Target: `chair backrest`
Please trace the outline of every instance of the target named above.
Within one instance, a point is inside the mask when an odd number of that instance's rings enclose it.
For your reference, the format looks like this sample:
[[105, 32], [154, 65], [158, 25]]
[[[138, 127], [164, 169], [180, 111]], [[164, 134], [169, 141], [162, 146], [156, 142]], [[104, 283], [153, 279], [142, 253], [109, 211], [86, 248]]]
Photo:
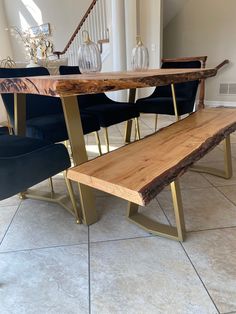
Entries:
[[[199, 82], [198, 79], [197, 81], [193, 81], [175, 84], [175, 89], [176, 97], [182, 97], [188, 100], [195, 100], [196, 95]], [[196, 60], [197, 61], [181, 61], [169, 62], [167, 61], [162, 63], [162, 67], [160, 67], [164, 69], [171, 68], [201, 68], [201, 62]], [[172, 93], [171, 90], [170, 85], [166, 85], [168, 86], [163, 86], [157, 87], [151, 97], [155, 96], [162, 97], [172, 97]]]
[[[81, 108], [86, 108], [84, 107], [92, 106], [103, 103], [104, 104], [113, 102], [112, 100], [107, 97], [105, 93], [100, 93], [98, 94], [94, 94], [82, 95], [78, 96], [78, 101]], [[81, 74], [81, 73], [78, 66], [60, 66], [59, 69], [59, 73], [62, 75], [68, 75], [77, 74]]]
[[[63, 113], [61, 102], [59, 98], [29, 94], [27, 94], [26, 99], [26, 120], [36, 117], [44, 116], [46, 115], [58, 113]], [[0, 68], [0, 78], [22, 77], [39, 76], [50, 75], [47, 69], [43, 67], [36, 67], [32, 68]], [[8, 114], [10, 118], [11, 124], [14, 125], [14, 98], [13, 94], [2, 94], [2, 99]]]
[[[196, 62], [196, 61], [201, 63], [201, 68], [205, 68], [207, 59], [207, 56], [195, 56], [193, 57], [189, 57], [175, 58], [169, 59], [171, 58], [164, 58], [162, 59], [162, 63], [177, 63], [175, 62], [181, 63], [192, 62]], [[198, 109], [204, 108], [205, 90], [205, 79], [200, 80], [199, 98]]]

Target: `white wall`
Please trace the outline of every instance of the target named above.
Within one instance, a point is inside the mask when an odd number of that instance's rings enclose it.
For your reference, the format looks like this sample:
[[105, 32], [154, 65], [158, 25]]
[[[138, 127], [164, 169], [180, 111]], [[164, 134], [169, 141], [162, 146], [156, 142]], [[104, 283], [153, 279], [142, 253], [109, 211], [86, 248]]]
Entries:
[[[148, 49], [149, 53], [149, 68], [160, 68], [160, 61], [162, 54], [162, 0], [140, 0], [140, 29], [141, 37], [145, 45]], [[139, 98], [144, 97], [151, 94], [154, 88], [149, 88], [147, 89], [140, 89], [138, 95]]]
[[[5, 10], [3, 0], [0, 0], [0, 36], [1, 40], [0, 49], [0, 60], [3, 59], [4, 59], [8, 56], [12, 56], [12, 53], [9, 38], [8, 33], [5, 29], [7, 28], [7, 24], [5, 16]], [[5, 110], [3, 106], [1, 96], [0, 98], [0, 123], [4, 121], [6, 121], [6, 115]]]
[[189, 0], [180, 12], [164, 30], [164, 57], [171, 57], [189, 56], [200, 55], [208, 55], [208, 61], [207, 66], [215, 66], [225, 59], [229, 59], [231, 63], [219, 72], [216, 78], [207, 80], [206, 89], [206, 100], [213, 101], [226, 101], [236, 102], [236, 95], [232, 96], [228, 95], [225, 96], [219, 95], [219, 87], [220, 83], [236, 83], [236, 41], [235, 37], [236, 21], [236, 0]]
[[[51, 26], [54, 46], [54, 51], [59, 51], [63, 50], [70, 37], [78, 25], [79, 22], [91, 3], [91, 0], [85, 0], [81, 1], [77, 0], [0, 0], [5, 2], [6, 13], [9, 26], [17, 26], [20, 28], [25, 25], [32, 26], [38, 25], [49, 22]], [[20, 42], [16, 42], [15, 38], [11, 38], [11, 40], [14, 52], [14, 56], [16, 60], [22, 60], [25, 58], [24, 49]], [[33, 7], [33, 13], [31, 10]]]
[[[132, 50], [136, 44], [136, 36], [141, 35], [143, 43], [147, 47], [149, 51], [150, 61], [150, 68], [158, 68], [160, 65], [160, 60], [162, 53], [162, 0], [125, 0], [125, 20], [124, 20], [126, 31], [124, 40], [125, 40], [126, 55], [127, 65], [127, 69], [130, 70], [131, 66], [131, 56]], [[110, 19], [112, 10], [111, 6], [112, 2], [108, 0], [108, 24], [111, 28], [110, 35], [115, 37], [117, 32], [112, 29], [112, 22]], [[115, 62], [116, 66], [118, 61], [113, 59], [113, 52], [111, 46], [111, 57], [109, 63], [106, 62], [104, 66], [103, 65], [103, 70], [111, 71]], [[140, 3], [140, 22], [141, 34], [137, 34], [138, 17], [136, 17], [137, 7], [137, 1], [141, 2]], [[151, 93], [153, 89], [145, 89], [139, 89], [138, 97], [143, 97]], [[108, 96], [112, 97], [111, 94]], [[112, 43], [113, 38], [111, 38]]]

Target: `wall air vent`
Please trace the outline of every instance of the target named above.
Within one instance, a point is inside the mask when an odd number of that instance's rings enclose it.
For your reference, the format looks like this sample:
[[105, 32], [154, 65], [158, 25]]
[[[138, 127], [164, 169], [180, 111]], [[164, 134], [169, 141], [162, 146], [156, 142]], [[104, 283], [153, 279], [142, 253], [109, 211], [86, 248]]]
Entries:
[[236, 95], [236, 83], [222, 83], [220, 84], [219, 93], [222, 95]]
[[231, 95], [235, 95], [236, 93], [236, 83], [231, 83], [233, 84], [229, 84], [229, 94]]

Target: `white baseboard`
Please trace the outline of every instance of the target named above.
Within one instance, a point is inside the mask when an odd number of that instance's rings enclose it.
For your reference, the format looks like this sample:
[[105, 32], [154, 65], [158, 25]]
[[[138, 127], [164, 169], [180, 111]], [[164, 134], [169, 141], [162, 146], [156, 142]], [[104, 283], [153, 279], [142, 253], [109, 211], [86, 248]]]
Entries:
[[236, 102], [222, 101], [206, 101], [204, 102], [207, 107], [236, 107]]

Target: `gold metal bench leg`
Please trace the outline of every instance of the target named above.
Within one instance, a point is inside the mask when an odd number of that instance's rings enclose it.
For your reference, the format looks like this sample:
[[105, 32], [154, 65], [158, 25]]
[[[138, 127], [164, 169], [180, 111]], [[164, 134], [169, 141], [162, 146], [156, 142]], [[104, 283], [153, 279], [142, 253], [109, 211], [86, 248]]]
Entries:
[[232, 168], [232, 159], [231, 152], [230, 135], [228, 135], [224, 140], [224, 170], [215, 169], [215, 168], [198, 165], [195, 165], [191, 166], [190, 170], [192, 171], [206, 173], [220, 177], [227, 179], [229, 179], [231, 178], [233, 173]]
[[175, 217], [176, 223], [176, 227], [174, 227], [157, 222], [138, 212], [138, 205], [133, 203], [128, 202], [128, 207], [127, 218], [131, 221], [150, 233], [168, 238], [179, 241], [183, 241], [185, 234], [185, 227], [183, 210], [182, 203], [181, 194], [178, 180], [171, 183], [171, 188]]
[[177, 178], [176, 181], [174, 181], [170, 184], [172, 196], [173, 205], [174, 209], [175, 216], [176, 226], [178, 237], [179, 240], [182, 241], [184, 240], [185, 232], [185, 225], [183, 209], [181, 193], [179, 181]]

